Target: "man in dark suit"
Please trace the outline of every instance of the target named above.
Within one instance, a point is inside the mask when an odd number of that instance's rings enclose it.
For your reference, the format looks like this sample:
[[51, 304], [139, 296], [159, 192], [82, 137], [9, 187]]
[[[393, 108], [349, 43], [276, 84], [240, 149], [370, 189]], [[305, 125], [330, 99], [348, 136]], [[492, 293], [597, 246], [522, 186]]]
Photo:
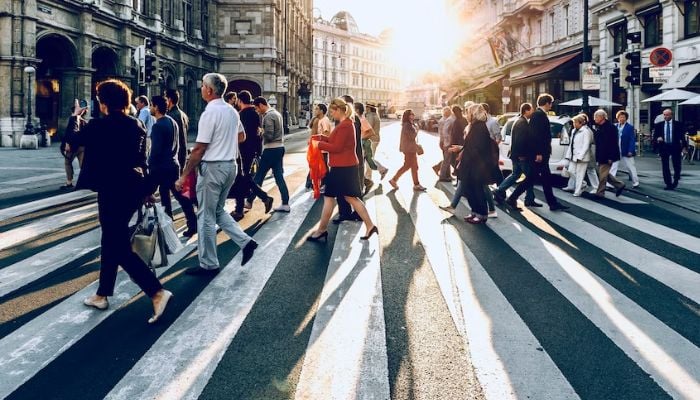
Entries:
[[512, 161], [513, 168], [512, 172], [498, 187], [494, 192], [495, 199], [500, 203], [505, 200], [506, 190], [515, 184], [523, 173], [527, 178], [521, 182], [508, 200], [508, 204], [517, 209], [517, 199], [523, 192], [527, 191], [526, 198], [526, 203], [532, 204], [534, 201], [534, 194], [531, 176], [530, 166], [534, 157], [532, 142], [533, 139], [531, 129], [528, 121], [532, 116], [534, 112], [533, 106], [529, 103], [523, 103], [520, 108], [520, 116], [513, 125], [511, 132], [511, 144], [510, 157]]
[[620, 155], [619, 138], [617, 128], [607, 119], [607, 113], [603, 110], [597, 110], [594, 114], [594, 121], [598, 128], [595, 137], [596, 152], [595, 157], [598, 164], [599, 179], [599, 183], [596, 194], [599, 198], [605, 196], [606, 183], [609, 183], [615, 187], [615, 195], [619, 196], [625, 188], [625, 184], [617, 179], [614, 175], [610, 173], [613, 163], [620, 160]]
[[[673, 112], [670, 108], [663, 111], [663, 121], [655, 124], [653, 142], [657, 144], [662, 162], [662, 168], [665, 185], [665, 190], [672, 190], [676, 188], [681, 175], [681, 167], [682, 153], [687, 152], [687, 144], [685, 138], [685, 132], [682, 123], [673, 119]], [[674, 172], [672, 181], [669, 163], [669, 158], [671, 158], [673, 164]]]
[[[533, 114], [530, 122], [533, 138], [532, 142], [535, 156], [531, 166], [533, 177], [539, 177], [547, 203], [552, 211], [563, 210], [569, 208], [559, 203], [553, 193], [551, 182], [552, 181], [549, 165], [549, 159], [551, 155], [551, 133], [548, 112], [552, 109], [554, 98], [549, 94], [544, 93], [538, 96], [537, 103], [538, 108]], [[525, 205], [529, 207], [537, 207], [542, 206], [537, 204], [533, 198], [532, 202], [525, 201]]]

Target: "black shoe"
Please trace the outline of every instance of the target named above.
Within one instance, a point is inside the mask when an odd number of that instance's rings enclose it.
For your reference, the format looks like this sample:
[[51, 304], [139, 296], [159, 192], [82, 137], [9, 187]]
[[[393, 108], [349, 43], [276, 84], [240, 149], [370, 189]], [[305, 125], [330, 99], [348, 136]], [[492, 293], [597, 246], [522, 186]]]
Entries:
[[255, 241], [251, 239], [244, 247], [242, 251], [243, 253], [241, 264], [241, 265], [245, 265], [252, 257], [255, 250], [258, 246], [258, 245]]
[[671, 185], [666, 185], [664, 188], [664, 190], [674, 190], [674, 187]]
[[557, 203], [552, 206], [550, 206], [550, 211], [557, 211], [569, 209], [569, 207], [561, 204], [559, 203]]
[[185, 274], [195, 276], [213, 276], [218, 274], [220, 270], [219, 268], [215, 269], [206, 269], [199, 267], [201, 266], [195, 266], [197, 267], [192, 267], [185, 270]]
[[316, 242], [321, 242], [322, 240], [325, 242], [327, 242], [328, 235], [328, 231], [324, 231], [324, 232], [315, 237], [311, 235], [309, 235], [306, 239], [307, 241]]
[[235, 212], [235, 211], [230, 214], [233, 219], [237, 222], [243, 219], [244, 218], [244, 214], [241, 212]]
[[506, 197], [504, 193], [500, 190], [497, 189], [493, 191], [493, 195], [494, 199], [499, 205], [504, 205], [502, 204], [506, 201]]
[[512, 198], [508, 198], [505, 202], [507, 205], [516, 211], [521, 211], [522, 209], [518, 206], [517, 201], [517, 199]]
[[188, 228], [183, 234], [184, 237], [190, 238], [196, 234], [197, 232], [197, 228]]
[[535, 202], [537, 201], [526, 201], [525, 204], [526, 207], [542, 207], [544, 206], [540, 203]]
[[74, 186], [71, 182], [71, 184], [67, 184], [62, 186], [61, 185], [59, 189], [62, 190], [71, 190], [75, 187]]
[[615, 193], [616, 197], [619, 197], [625, 188], [625, 187], [624, 183], [623, 185], [616, 189]]
[[378, 229], [375, 225], [374, 227], [370, 229], [366, 236], [363, 236], [359, 238], [362, 240], [368, 240], [374, 233], [378, 234]]
[[266, 214], [269, 213], [272, 208], [273, 202], [273, 198], [271, 197], [267, 197], [267, 198], [263, 200], [263, 201], [265, 208], [265, 212]]
[[678, 185], [678, 181], [674, 181], [672, 185], [672, 188], [675, 189]]

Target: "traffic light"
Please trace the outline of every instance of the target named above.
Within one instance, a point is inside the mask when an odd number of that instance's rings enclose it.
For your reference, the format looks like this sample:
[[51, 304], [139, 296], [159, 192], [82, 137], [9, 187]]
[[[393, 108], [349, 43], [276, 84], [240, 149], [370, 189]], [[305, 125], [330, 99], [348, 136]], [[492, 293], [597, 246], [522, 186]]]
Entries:
[[641, 32], [628, 32], [626, 36], [627, 41], [628, 41], [633, 44], [641, 44]]
[[613, 78], [618, 80], [618, 85], [623, 88], [626, 87], [627, 78], [628, 76], [628, 70], [627, 68], [628, 64], [628, 60], [624, 54], [613, 59], [616, 64], [616, 68], [613, 69]]
[[156, 74], [155, 76], [156, 68], [156, 56], [151, 53], [146, 53], [144, 60], [144, 81], [148, 83], [152, 82], [156, 80]]
[[625, 69], [628, 71], [628, 75], [625, 80], [631, 84], [631, 85], [636, 86], [641, 84], [641, 51], [635, 51], [626, 54], [625, 57], [629, 62]]

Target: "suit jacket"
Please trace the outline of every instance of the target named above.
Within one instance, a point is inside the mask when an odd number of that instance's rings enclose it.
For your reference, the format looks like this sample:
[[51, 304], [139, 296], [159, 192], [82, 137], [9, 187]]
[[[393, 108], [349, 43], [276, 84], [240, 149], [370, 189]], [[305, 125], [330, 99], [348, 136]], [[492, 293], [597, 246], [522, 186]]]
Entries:
[[[633, 126], [628, 123], [626, 123], [620, 135], [620, 148], [621, 156], [627, 157], [630, 152], [634, 157], [636, 154], [636, 138]], [[615, 126], [619, 131], [619, 123], [615, 124]]]
[[677, 153], [688, 146], [685, 139], [685, 130], [683, 125], [680, 121], [672, 120], [672, 143], [665, 143], [665, 126], [666, 121], [665, 120], [655, 124], [654, 128], [653, 143], [657, 143], [658, 138], [662, 138], [664, 141], [660, 143], [662, 151], [669, 151], [673, 153]]
[[614, 162], [620, 160], [620, 151], [617, 128], [607, 119], [603, 124], [599, 126], [597, 131], [594, 136], [596, 148], [596, 161], [599, 163], [608, 163], [608, 161]]
[[552, 150], [551, 145], [551, 133], [549, 119], [546, 113], [542, 109], [538, 108], [533, 114], [529, 124], [533, 135], [533, 150], [535, 155], [542, 155], [544, 159], [548, 160], [551, 155]]
[[511, 151], [510, 158], [513, 160], [518, 160], [521, 156], [528, 160], [532, 160], [534, 157], [533, 140], [534, 140], [531, 128], [529, 123], [525, 117], [520, 116], [513, 125], [511, 133], [512, 137]]
[[165, 114], [174, 119], [177, 124], [178, 130], [178, 162], [181, 170], [184, 168], [187, 156], [187, 149], [188, 145], [187, 140], [187, 134], [189, 126], [189, 121], [188, 117], [178, 106], [174, 106]]

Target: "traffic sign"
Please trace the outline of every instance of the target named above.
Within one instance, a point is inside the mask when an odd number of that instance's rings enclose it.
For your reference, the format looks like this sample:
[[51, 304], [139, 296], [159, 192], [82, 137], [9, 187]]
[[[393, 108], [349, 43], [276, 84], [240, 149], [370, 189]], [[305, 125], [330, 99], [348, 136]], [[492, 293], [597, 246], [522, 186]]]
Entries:
[[666, 48], [660, 47], [653, 50], [650, 54], [649, 58], [652, 65], [658, 67], [664, 67], [670, 64], [672, 60], [672, 51]]
[[276, 92], [287, 92], [288, 90], [288, 84], [289, 84], [288, 80], [288, 76], [278, 76], [277, 79], [277, 88]]

